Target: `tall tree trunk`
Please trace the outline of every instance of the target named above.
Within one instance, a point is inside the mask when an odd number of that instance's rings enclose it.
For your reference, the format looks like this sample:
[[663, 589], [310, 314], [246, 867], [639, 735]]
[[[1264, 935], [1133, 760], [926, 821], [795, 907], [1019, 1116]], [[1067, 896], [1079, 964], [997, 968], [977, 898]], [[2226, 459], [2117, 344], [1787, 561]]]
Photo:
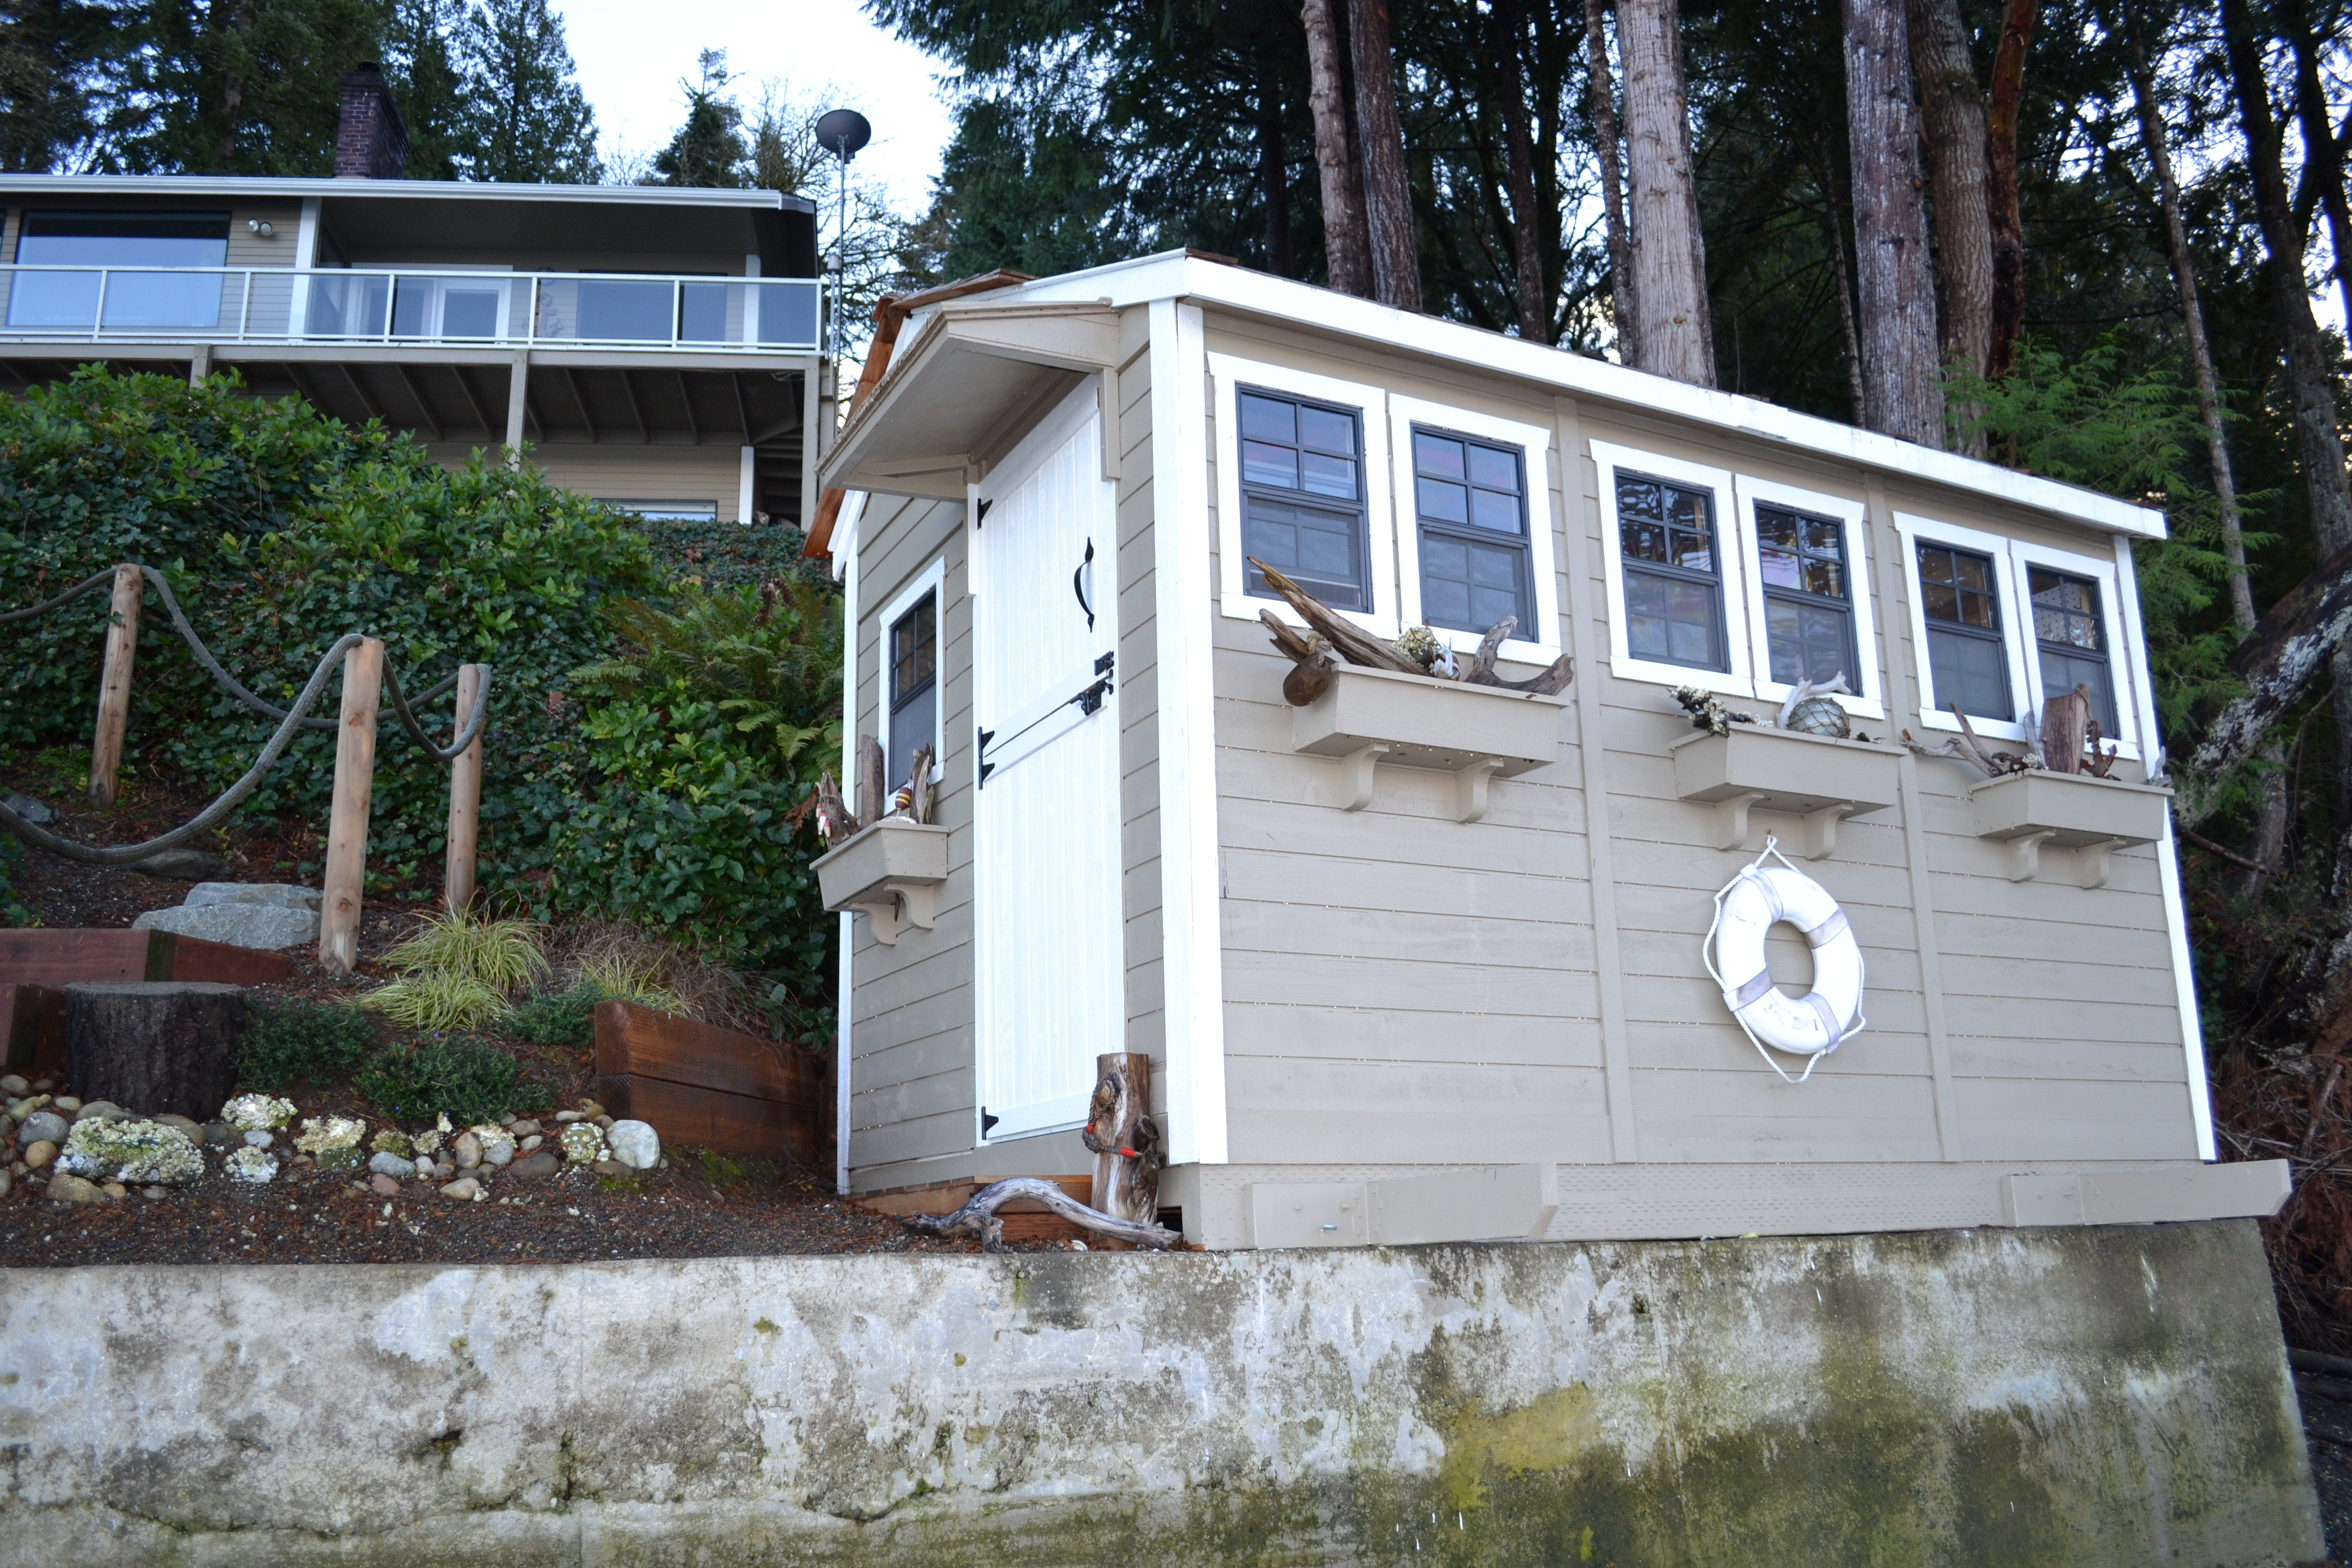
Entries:
[[1908, 0], [1910, 36], [1933, 195], [1940, 352], [1947, 363], [1956, 361], [1980, 376], [1990, 368], [1994, 269], [1988, 188], [1986, 113], [1958, 0]]
[[1586, 46], [1590, 104], [1601, 174], [1608, 252], [1611, 266], [1612, 317], [1621, 361], [1629, 366], [1641, 364], [1632, 258], [1622, 195], [1623, 184], [1619, 154], [1621, 136], [1603, 22], [1603, 0], [1585, 0]]
[[1832, 262], [1853, 421], [1857, 426], [1864, 423], [1865, 400], [1847, 247], [1847, 224], [1832, 152], [1826, 139], [1818, 144], [1826, 241]]
[[2023, 255], [2019, 185], [2018, 139], [2023, 69], [2039, 0], [2007, 0], [1992, 73], [1986, 114], [1988, 202], [1992, 262], [1991, 324], [1987, 374], [1997, 376], [2006, 374], [2013, 363], [2015, 344], [2021, 330], [2024, 300]]
[[2303, 179], [2306, 188], [2315, 188], [2319, 205], [2327, 221], [2339, 300], [2348, 323], [2352, 323], [2352, 207], [2347, 207], [2343, 146], [2330, 120], [2319, 58], [2322, 40], [2314, 36], [2305, 5], [2299, 3], [2293, 7], [2290, 34], [2297, 66], [2296, 101], [2305, 157]]
[[1283, 122], [1283, 106], [1277, 77], [1270, 64], [1261, 59], [1258, 134], [1260, 174], [1265, 213], [1268, 270], [1283, 278], [1295, 277], [1287, 170], [1287, 152]]
[[1302, 12], [1310, 70], [1310, 108], [1315, 126], [1328, 285], [1334, 290], [1363, 298], [1372, 298], [1372, 273], [1362, 193], [1353, 153], [1339, 49], [1333, 17], [1332, 0], [1303, 0]]
[[1370, 239], [1375, 297], [1384, 303], [1418, 313], [1423, 308], [1418, 228], [1413, 211], [1395, 90], [1395, 74], [1387, 0], [1348, 0], [1355, 84], [1356, 125]]
[[1934, 295], [1903, 0], [1843, 0], [1864, 422], [1872, 429], [1933, 447], [1945, 445], [1944, 402], [1938, 372]]
[[1492, 12], [1507, 158], [1519, 335], [1525, 340], [1544, 344], [1549, 341], [1549, 311], [1539, 248], [1539, 222], [1534, 189], [1534, 162], [1521, 62], [1525, 28], [1517, 0], [1496, 0]]
[[1624, 75], [1625, 124], [1630, 195], [1629, 233], [1640, 369], [1708, 387], [1716, 384], [1702, 255], [1699, 245], [1677, 0], [1619, 0], [1619, 43]]

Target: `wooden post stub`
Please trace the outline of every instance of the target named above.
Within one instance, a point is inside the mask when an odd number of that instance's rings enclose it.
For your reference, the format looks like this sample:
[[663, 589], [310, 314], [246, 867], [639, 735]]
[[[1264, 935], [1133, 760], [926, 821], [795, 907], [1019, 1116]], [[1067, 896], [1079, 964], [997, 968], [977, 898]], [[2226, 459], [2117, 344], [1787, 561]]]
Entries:
[[1150, 1102], [1150, 1058], [1140, 1053], [1114, 1053], [1097, 1056], [1097, 1079], [1084, 1141], [1096, 1153], [1091, 1207], [1113, 1217], [1148, 1224], [1157, 1223], [1157, 1194], [1161, 1159], [1155, 1138], [1143, 1131]]
[[871, 734], [861, 736], [859, 740], [856, 793], [861, 826], [869, 826], [880, 820], [887, 811], [892, 785], [886, 777], [887, 764], [878, 739]]
[[2040, 736], [2044, 763], [2050, 771], [2062, 773], [2083, 773], [2090, 706], [2087, 687], [2080, 685], [2074, 690], [2047, 700], [2044, 704]]
[[78, 1091], [149, 1114], [167, 1112], [204, 1121], [215, 1115], [236, 1088], [236, 1051], [247, 1026], [247, 1007], [245, 988], [226, 983], [80, 983], [65, 988], [65, 1071]]
[[381, 695], [383, 646], [380, 639], [363, 638], [349, 649], [345, 658], [329, 839], [325, 862], [319, 957], [322, 967], [332, 976], [349, 975], [356, 963], [378, 708]]
[[89, 782], [89, 798], [95, 806], [113, 805], [119, 791], [119, 774], [130, 700], [143, 583], [139, 566], [125, 563], [115, 567], [110, 620], [104, 646], [104, 659]]
[[[475, 891], [483, 741], [480, 734], [452, 762], [445, 871], [445, 907], [453, 911], [467, 908]], [[456, 715], [460, 734], [470, 719], [481, 689], [484, 666], [466, 663], [459, 668], [456, 690]]]

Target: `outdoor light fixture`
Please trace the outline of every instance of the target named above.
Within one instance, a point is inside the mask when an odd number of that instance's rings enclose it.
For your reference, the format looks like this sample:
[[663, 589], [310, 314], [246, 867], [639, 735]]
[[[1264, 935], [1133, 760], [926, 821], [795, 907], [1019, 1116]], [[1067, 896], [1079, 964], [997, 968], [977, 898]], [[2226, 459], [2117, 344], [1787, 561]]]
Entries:
[[833, 313], [833, 357], [837, 364], [841, 353], [843, 327], [838, 287], [845, 268], [846, 205], [849, 164], [854, 155], [869, 143], [873, 129], [865, 116], [854, 110], [843, 109], [828, 111], [816, 121], [815, 134], [820, 146], [841, 159], [835, 246], [827, 260], [827, 269], [834, 274], [836, 285]]
[[274, 234], [274, 226], [266, 220], [252, 218], [247, 220], [247, 226], [250, 231], [263, 237], [271, 237]]

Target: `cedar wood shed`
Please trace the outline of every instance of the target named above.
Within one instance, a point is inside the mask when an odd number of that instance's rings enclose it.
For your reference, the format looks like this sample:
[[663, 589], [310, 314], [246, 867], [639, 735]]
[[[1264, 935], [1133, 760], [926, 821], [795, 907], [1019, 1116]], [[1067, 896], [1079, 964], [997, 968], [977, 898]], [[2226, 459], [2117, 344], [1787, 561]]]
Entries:
[[[2161, 515], [2114, 499], [1772, 406], [1176, 252], [940, 302], [917, 311], [822, 466], [848, 497], [831, 543], [848, 594], [850, 731], [879, 738], [895, 786], [922, 744], [939, 758], [934, 826], [898, 836], [844, 925], [839, 1088], [843, 1190], [869, 1196], [1092, 1166], [1077, 1138], [1100, 1052], [1145, 1053], [1168, 1158], [1159, 1203], [1211, 1248], [1508, 1237], [1637, 1238], [2197, 1218], [2273, 1212], [2286, 1193], [2280, 1163], [2216, 1165], [2195, 999], [2132, 563]], [[1867, 965], [1866, 1027], [1793, 1084], [1742, 1031], [1701, 959], [1717, 891], [1770, 837], [1843, 909]], [[1425, 623], [1463, 657], [1507, 614], [1500, 673], [1523, 678], [1568, 654], [1575, 679], [1551, 698], [1350, 668], [1308, 707], [1290, 706], [1261, 610], [1299, 624], [1246, 563], [1255, 555], [1382, 639]], [[2078, 681], [2118, 756], [2110, 780], [2041, 773], [1998, 780], [1893, 742], [1948, 739], [1956, 701], [1996, 746]], [[1770, 727], [1791, 679], [1845, 675], [1846, 740]], [[1708, 734], [1671, 696], [1699, 686], [1765, 721]], [[1783, 925], [1768, 948], [1776, 980], [1804, 991], [1808, 949]]]

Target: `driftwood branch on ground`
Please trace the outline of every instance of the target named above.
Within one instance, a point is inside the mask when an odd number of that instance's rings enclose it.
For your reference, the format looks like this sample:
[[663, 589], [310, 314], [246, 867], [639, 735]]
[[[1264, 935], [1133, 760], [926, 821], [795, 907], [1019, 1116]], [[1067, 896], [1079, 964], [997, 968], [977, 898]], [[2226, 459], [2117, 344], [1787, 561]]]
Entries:
[[1003, 1222], [995, 1212], [1008, 1202], [1024, 1198], [1039, 1202], [1055, 1214], [1095, 1234], [1143, 1247], [1166, 1248], [1181, 1244], [1181, 1235], [1154, 1224], [1143, 1224], [1106, 1215], [1071, 1198], [1055, 1183], [1038, 1177], [1017, 1177], [998, 1181], [980, 1190], [960, 1208], [944, 1216], [916, 1214], [903, 1216], [908, 1228], [933, 1236], [976, 1236], [987, 1252], [1003, 1249]]

